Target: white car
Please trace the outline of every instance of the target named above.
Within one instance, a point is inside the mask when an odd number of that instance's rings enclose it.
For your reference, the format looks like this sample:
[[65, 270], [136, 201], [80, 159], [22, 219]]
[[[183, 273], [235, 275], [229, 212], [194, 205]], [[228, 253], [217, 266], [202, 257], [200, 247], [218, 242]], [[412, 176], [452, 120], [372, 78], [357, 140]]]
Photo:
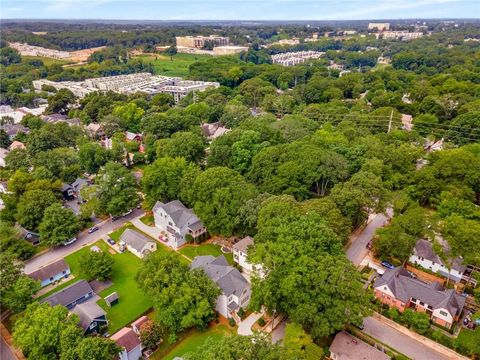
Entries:
[[63, 243], [64, 247], [65, 246], [69, 245], [75, 242], [76, 240], [77, 242], [77, 238], [75, 237]]

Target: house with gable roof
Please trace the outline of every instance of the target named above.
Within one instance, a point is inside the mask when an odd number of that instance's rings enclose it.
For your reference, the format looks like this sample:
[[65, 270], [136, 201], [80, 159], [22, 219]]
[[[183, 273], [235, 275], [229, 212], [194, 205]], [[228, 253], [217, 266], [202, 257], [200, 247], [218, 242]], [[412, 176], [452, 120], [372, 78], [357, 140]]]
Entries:
[[229, 265], [225, 257], [221, 255], [216, 258], [210, 255], [206, 256], [196, 256], [190, 266], [191, 269], [202, 269], [209, 278], [221, 289], [222, 293], [217, 299], [215, 308], [218, 313], [227, 318], [231, 317], [235, 318], [237, 311], [241, 308], [245, 309], [248, 305], [250, 301], [251, 293], [250, 285], [247, 280], [243, 277], [239, 270]]
[[68, 264], [62, 259], [60, 259], [44, 266], [31, 273], [27, 274], [30, 278], [41, 282], [41, 286], [43, 287], [55, 282], [63, 278], [68, 278], [70, 274], [70, 268]]
[[207, 232], [206, 229], [202, 221], [196, 216], [192, 210], [187, 208], [179, 200], [175, 200], [168, 203], [157, 202], [153, 208], [154, 219], [156, 227], [161, 229], [167, 241], [166, 242], [176, 249], [178, 248], [187, 242], [186, 237], [188, 235], [196, 238]]
[[432, 321], [444, 327], [451, 328], [452, 324], [460, 319], [466, 300], [466, 298], [456, 293], [455, 289], [445, 289], [437, 282], [428, 283], [412, 278], [409, 272], [404, 267], [397, 267], [393, 269], [385, 271], [382, 277], [378, 278], [374, 283], [374, 289], [375, 297], [383, 303], [391, 307], [395, 307], [401, 312], [408, 308], [414, 309], [415, 311], [427, 313], [430, 317]]

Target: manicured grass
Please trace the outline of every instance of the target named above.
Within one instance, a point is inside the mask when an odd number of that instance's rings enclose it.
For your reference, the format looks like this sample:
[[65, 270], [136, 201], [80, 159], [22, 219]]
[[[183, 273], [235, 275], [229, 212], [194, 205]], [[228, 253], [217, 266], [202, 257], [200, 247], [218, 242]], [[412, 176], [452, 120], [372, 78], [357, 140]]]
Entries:
[[[112, 255], [114, 262], [112, 274], [112, 286], [102, 291], [98, 294], [102, 299], [97, 302], [107, 313], [107, 318], [109, 321], [109, 333], [112, 334], [136, 319], [151, 308], [153, 304], [151, 300], [138, 286], [135, 280], [135, 277], [142, 262], [143, 261], [128, 251], [123, 252], [125, 253]], [[119, 303], [110, 308], [106, 304], [103, 298], [112, 293], [117, 292], [119, 296]], [[108, 245], [103, 242], [99, 245], [104, 251], [108, 251]]]
[[22, 61], [25, 62], [32, 60], [41, 60], [45, 65], [49, 66], [55, 64], [64, 65], [70, 63], [69, 61], [64, 60], [60, 60], [51, 58], [35, 56], [22, 56]]
[[154, 226], [154, 216], [151, 214], [147, 215], [145, 215], [139, 219], [148, 226]]
[[212, 339], [216, 342], [218, 342], [224, 337], [232, 334], [232, 330], [225, 325], [220, 324], [210, 328], [204, 332], [200, 332], [196, 330], [192, 330], [187, 333], [185, 337], [178, 342], [173, 347], [168, 347], [167, 344], [163, 344], [157, 351], [153, 353], [150, 359], [157, 360], [161, 359], [164, 360], [171, 360], [176, 357], [180, 357], [189, 352], [196, 352], [208, 339]]
[[184, 247], [179, 250], [180, 253], [186, 256], [192, 260], [197, 256], [201, 256], [210, 255], [217, 257], [223, 254], [226, 258], [229, 264], [233, 265], [233, 253], [222, 253], [220, 245], [208, 244], [203, 244], [197, 246], [193, 245], [189, 245]]
[[188, 74], [190, 65], [195, 62], [200, 61], [207, 59], [212, 57], [210, 55], [206, 55], [184, 54], [179, 53], [171, 57], [163, 55], [141, 55], [137, 57], [140, 58], [144, 61], [152, 63], [156, 74], [168, 76], [175, 76], [184, 77]]
[[121, 227], [110, 233], [109, 236], [111, 238], [116, 242], [118, 242], [120, 237], [127, 228], [137, 230], [135, 226], [130, 223], [126, 223]]

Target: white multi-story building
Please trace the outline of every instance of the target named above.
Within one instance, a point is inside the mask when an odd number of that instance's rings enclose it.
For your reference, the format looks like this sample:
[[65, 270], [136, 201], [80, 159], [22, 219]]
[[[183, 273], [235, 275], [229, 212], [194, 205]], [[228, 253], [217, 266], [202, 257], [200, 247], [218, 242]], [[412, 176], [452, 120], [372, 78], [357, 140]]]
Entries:
[[57, 59], [70, 59], [70, 53], [66, 51], [62, 51], [35, 46], [24, 43], [13, 42], [8, 45], [15, 49], [23, 56], [35, 56], [52, 58]]
[[242, 269], [242, 271], [248, 274], [254, 274], [263, 278], [264, 274], [263, 266], [260, 264], [252, 264], [248, 261], [247, 256], [248, 248], [254, 244], [254, 240], [251, 236], [247, 236], [235, 244], [234, 244], [232, 249], [233, 251], [233, 258], [234, 262], [238, 264]]
[[378, 37], [380, 36], [384, 39], [390, 40], [399, 39], [405, 41], [419, 38], [425, 35], [421, 32], [396, 31], [384, 31], [383, 33], [378, 35]]
[[271, 56], [273, 64], [278, 64], [284, 66], [292, 66], [303, 63], [308, 60], [313, 59], [318, 59], [325, 54], [324, 52], [312, 51], [301, 51], [297, 52], [291, 52], [276, 54]]
[[390, 23], [369, 23], [368, 26], [368, 30], [375, 30], [382, 31], [389, 30], [390, 28]]

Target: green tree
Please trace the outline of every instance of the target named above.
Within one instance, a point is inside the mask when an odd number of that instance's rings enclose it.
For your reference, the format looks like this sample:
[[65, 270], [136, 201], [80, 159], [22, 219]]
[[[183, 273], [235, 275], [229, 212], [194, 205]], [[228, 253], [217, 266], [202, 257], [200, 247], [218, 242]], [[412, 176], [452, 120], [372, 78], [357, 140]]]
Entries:
[[58, 201], [53, 192], [49, 190], [31, 190], [25, 192], [20, 198], [17, 207], [16, 219], [23, 226], [29, 230], [34, 231], [38, 230], [38, 228], [43, 219], [45, 210], [50, 206]]
[[64, 207], [59, 203], [54, 203], [47, 208], [46, 208], [41, 222], [38, 228], [43, 243], [50, 247], [54, 247], [58, 246], [72, 238], [76, 235], [80, 227], [79, 222], [74, 213], [69, 209]]
[[112, 115], [122, 120], [128, 130], [134, 132], [138, 132], [140, 128], [140, 121], [145, 112], [142, 108], [138, 107], [134, 102], [131, 102], [126, 104], [117, 106], [112, 110]]
[[69, 106], [75, 102], [76, 98], [74, 94], [70, 90], [66, 89], [60, 89], [57, 93], [48, 98], [48, 106], [45, 110], [47, 114], [58, 113], [64, 114], [68, 112]]
[[114, 262], [113, 258], [108, 254], [104, 252], [89, 251], [86, 255], [81, 258], [79, 262], [80, 272], [86, 276], [87, 280], [96, 280], [103, 281], [107, 280], [111, 277], [112, 273], [112, 269]]
[[289, 354], [293, 357], [297, 359], [312, 360], [317, 360], [323, 358], [324, 354], [323, 349], [319, 346], [314, 343], [310, 335], [305, 332], [300, 325], [293, 323], [287, 323], [285, 330], [285, 337], [283, 343], [283, 345]]
[[227, 236], [232, 235], [235, 227], [234, 221], [238, 214], [239, 208], [248, 200], [256, 196], [256, 190], [253, 185], [247, 183], [243, 177], [233, 170], [221, 167], [215, 167], [209, 169], [197, 176], [193, 184], [192, 192], [194, 208], [195, 212], [204, 223], [211, 233], [215, 233]]
[[5, 307], [9, 309], [14, 313], [19, 313], [25, 309], [28, 304], [34, 301], [33, 296], [40, 290], [41, 286], [39, 282], [34, 280], [28, 276], [21, 274], [15, 281], [6, 291], [2, 293], [2, 298], [1, 302]]
[[113, 340], [100, 337], [85, 337], [78, 342], [75, 348], [75, 350], [78, 360], [88, 360], [92, 359], [99, 360], [110, 360], [116, 356], [122, 350]]
[[204, 144], [201, 136], [191, 132], [177, 132], [168, 139], [162, 139], [157, 142], [157, 157], [165, 157], [167, 156], [173, 158], [178, 157], [182, 157], [191, 162], [199, 162], [204, 156]]
[[104, 148], [98, 144], [91, 142], [85, 142], [79, 146], [78, 156], [80, 164], [85, 171], [91, 174], [94, 174], [111, 159], [111, 155], [108, 150]]
[[9, 152], [5, 158], [6, 167], [10, 170], [28, 170], [31, 165], [29, 157], [26, 149], [17, 148]]
[[215, 317], [214, 306], [220, 291], [216, 286], [203, 272], [196, 270], [190, 271], [187, 265], [183, 264], [175, 254], [156, 252], [147, 257], [143, 263], [136, 277], [138, 284], [153, 300], [156, 311], [156, 321], [169, 332], [176, 333], [194, 326], [205, 330], [210, 321]]
[[100, 204], [100, 208], [103, 213], [114, 215], [120, 215], [132, 209], [138, 204], [139, 198], [136, 191], [136, 182], [135, 178], [128, 169], [121, 165], [116, 163], [107, 163], [99, 172], [96, 183], [97, 194]]
[[165, 332], [163, 328], [160, 324], [150, 321], [143, 324], [140, 329], [140, 338], [143, 346], [149, 349], [154, 349], [161, 343], [165, 336]]

